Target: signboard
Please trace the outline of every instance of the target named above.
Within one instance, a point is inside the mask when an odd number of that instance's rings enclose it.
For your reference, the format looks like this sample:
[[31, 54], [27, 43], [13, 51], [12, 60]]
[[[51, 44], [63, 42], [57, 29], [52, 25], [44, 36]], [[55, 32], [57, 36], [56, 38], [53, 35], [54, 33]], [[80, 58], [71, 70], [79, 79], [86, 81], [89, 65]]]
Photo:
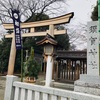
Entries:
[[22, 48], [21, 37], [21, 33], [20, 24], [20, 20], [19, 11], [17, 10], [12, 10], [12, 14], [13, 22], [14, 26], [15, 38], [16, 49], [21, 49]]
[[90, 75], [95, 76], [99, 76], [99, 39], [98, 26], [98, 22], [96, 21], [91, 21], [93, 22], [88, 22], [88, 30], [87, 45], [87, 74]]

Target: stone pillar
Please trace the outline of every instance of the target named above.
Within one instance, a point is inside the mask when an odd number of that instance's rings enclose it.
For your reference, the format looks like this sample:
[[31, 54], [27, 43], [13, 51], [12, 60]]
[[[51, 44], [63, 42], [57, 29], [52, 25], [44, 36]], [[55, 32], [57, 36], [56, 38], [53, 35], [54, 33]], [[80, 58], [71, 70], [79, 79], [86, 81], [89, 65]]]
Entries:
[[18, 81], [19, 80], [18, 77], [11, 75], [7, 75], [6, 78], [6, 84], [5, 93], [4, 100], [14, 100], [14, 90], [13, 83], [14, 81]]
[[86, 93], [90, 94], [99, 95], [100, 95], [100, 83], [99, 68], [99, 39], [98, 26], [98, 22], [96, 21], [92, 21], [94, 22], [89, 22], [88, 25], [88, 35], [87, 42], [88, 40], [87, 44], [88, 42], [87, 47], [87, 74], [80, 75], [80, 79], [76, 81], [75, 80], [74, 87], [74, 91]]
[[45, 85], [46, 86], [50, 87], [52, 84], [52, 75], [53, 63], [53, 57], [52, 56], [48, 56], [47, 61], [46, 76], [46, 80]]

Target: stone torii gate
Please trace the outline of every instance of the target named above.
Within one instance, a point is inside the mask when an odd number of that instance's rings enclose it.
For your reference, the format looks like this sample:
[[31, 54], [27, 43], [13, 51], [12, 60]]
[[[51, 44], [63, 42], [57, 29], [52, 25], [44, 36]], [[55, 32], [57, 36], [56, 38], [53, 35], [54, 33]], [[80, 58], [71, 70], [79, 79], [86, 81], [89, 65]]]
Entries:
[[[54, 26], [60, 24], [69, 23], [71, 18], [73, 17], [74, 13], [72, 12], [70, 13], [69, 13], [65, 15], [59, 17], [53, 18], [52, 18], [48, 20], [33, 22], [25, 23], [21, 23], [21, 29], [25, 29], [26, 28], [30, 29], [30, 33], [24, 33], [23, 32], [22, 37], [26, 37], [41, 36], [45, 36], [47, 33], [50, 34], [53, 38], [55, 34], [56, 35], [65, 34], [66, 32], [66, 30], [58, 30], [54, 29]], [[6, 74], [10, 75], [13, 75], [14, 69], [15, 60], [16, 54], [15, 39], [15, 37], [14, 33], [10, 34], [6, 34], [5, 37], [6, 38], [12, 38], [12, 42], [11, 47], [9, 60], [8, 69], [8, 73]], [[41, 26], [49, 26], [49, 30], [45, 31], [46, 32], [35, 32], [35, 27], [39, 27]], [[6, 30], [13, 29], [14, 29], [14, 28], [13, 24], [3, 24], [3, 25]]]

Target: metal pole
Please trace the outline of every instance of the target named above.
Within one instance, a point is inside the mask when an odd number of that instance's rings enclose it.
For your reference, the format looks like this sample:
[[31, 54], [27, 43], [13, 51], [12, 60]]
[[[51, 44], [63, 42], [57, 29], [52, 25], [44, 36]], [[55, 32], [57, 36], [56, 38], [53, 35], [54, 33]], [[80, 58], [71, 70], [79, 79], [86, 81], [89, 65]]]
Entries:
[[22, 41], [21, 40], [22, 44], [21, 55], [21, 82], [23, 82], [23, 39], [21, 39]]

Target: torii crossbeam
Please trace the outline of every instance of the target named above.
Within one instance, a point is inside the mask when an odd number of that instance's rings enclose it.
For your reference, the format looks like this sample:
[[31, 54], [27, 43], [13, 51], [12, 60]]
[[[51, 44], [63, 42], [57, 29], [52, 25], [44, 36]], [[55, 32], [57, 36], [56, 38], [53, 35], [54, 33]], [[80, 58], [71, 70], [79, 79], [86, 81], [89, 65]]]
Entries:
[[[23, 32], [22, 37], [26, 37], [39, 36], [45, 36], [47, 33], [54, 37], [54, 35], [56, 35], [65, 34], [66, 32], [66, 30], [54, 30], [54, 25], [62, 24], [67, 23], [69, 23], [71, 18], [72, 18], [74, 14], [73, 12], [59, 17], [49, 19], [49, 20], [40, 21], [34, 22], [25, 23], [21, 23], [21, 28], [23, 29], [27, 28], [30, 29], [30, 33], [24, 33]], [[10, 54], [8, 68], [8, 73], [6, 74], [10, 75], [13, 75], [14, 70], [15, 58], [16, 54], [15, 41], [15, 37], [14, 33], [10, 34], [6, 34], [5, 37], [6, 38], [12, 38], [12, 42]], [[49, 30], [48, 30], [44, 32], [35, 32], [34, 28], [36, 27], [40, 27], [41, 26], [49, 26]], [[13, 24], [10, 24], [6, 23], [8, 24], [3, 24], [4, 28], [7, 29], [14, 29], [14, 28]]]

